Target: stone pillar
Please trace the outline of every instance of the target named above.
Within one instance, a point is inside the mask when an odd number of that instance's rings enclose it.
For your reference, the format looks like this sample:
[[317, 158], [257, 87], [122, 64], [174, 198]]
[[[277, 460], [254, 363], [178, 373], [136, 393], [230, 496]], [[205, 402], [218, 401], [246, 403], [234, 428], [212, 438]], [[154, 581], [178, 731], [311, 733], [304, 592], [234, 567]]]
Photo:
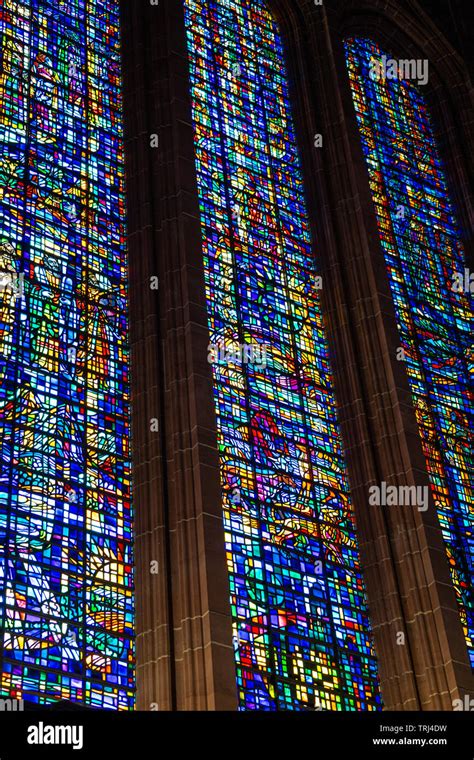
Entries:
[[[195, 173], [193, 135], [183, 5], [182, 0], [168, 0], [152, 6], [147, 0], [125, 1], [123, 5], [123, 50], [131, 300], [134, 488], [136, 529], [137, 645], [138, 709], [189, 710], [235, 709], [237, 702], [227, 571], [226, 566], [211, 369], [207, 361], [208, 336], [198, 199]], [[150, 562], [158, 562], [158, 574], [150, 574]], [[152, 277], [158, 278], [158, 291], [149, 287]]]

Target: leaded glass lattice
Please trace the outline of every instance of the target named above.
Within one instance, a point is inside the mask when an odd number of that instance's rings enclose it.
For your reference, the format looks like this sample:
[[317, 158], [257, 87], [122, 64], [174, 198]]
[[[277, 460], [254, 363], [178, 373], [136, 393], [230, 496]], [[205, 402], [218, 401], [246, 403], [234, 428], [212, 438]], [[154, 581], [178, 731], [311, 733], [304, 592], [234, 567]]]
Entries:
[[473, 538], [474, 499], [473, 494], [473, 374], [474, 364], [472, 295], [459, 231], [450, 200], [446, 180], [425, 98], [420, 86], [410, 79], [393, 76], [393, 59], [369, 39], [349, 39], [346, 43], [347, 66], [377, 220], [397, 319], [399, 334], [433, 495], [445, 543], [454, 588], [471, 661], [474, 667], [474, 609], [472, 591], [474, 549]]
[[318, 287], [287, 83], [281, 38], [275, 20], [261, 0], [185, 0], [196, 154], [209, 323], [223, 495], [223, 509], [230, 585], [238, 688], [241, 709], [280, 710], [374, 710], [380, 706], [374, 653], [372, 647], [347, 477], [336, 414], [328, 352], [319, 303]]
[[40, 703], [64, 700], [115, 709], [130, 709], [134, 701], [133, 623], [129, 446], [129, 406], [127, 330], [127, 266], [125, 246], [119, 14], [119, 3], [114, 0], [3, 0], [0, 7], [1, 66], [0, 71], [0, 418], [0, 651], [2, 695]]

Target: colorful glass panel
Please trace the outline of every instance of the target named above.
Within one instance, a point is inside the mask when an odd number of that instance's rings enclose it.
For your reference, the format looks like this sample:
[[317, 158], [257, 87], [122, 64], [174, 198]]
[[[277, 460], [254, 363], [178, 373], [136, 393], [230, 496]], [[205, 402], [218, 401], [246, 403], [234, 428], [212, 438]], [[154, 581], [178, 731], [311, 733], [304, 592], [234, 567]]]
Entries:
[[291, 115], [282, 44], [276, 22], [261, 0], [185, 0], [204, 264], [213, 373], [238, 690], [241, 709], [276, 710], [373, 710], [380, 707], [376, 663], [372, 646], [347, 477], [336, 414], [328, 352], [317, 290], [319, 283], [315, 268], [294, 127]]
[[465, 271], [464, 254], [426, 101], [419, 87], [410, 79], [393, 77], [393, 59], [369, 39], [349, 39], [346, 43], [347, 64], [353, 97], [397, 320], [400, 339], [434, 499], [446, 547], [451, 574], [472, 666], [474, 662], [474, 610], [472, 590], [474, 550], [473, 535], [474, 502], [473, 493], [473, 424], [474, 316], [469, 273]]
[[0, 282], [0, 547], [1, 695], [41, 703], [65, 700], [103, 708], [130, 709], [134, 702], [133, 618], [129, 446], [129, 413], [124, 182], [120, 88], [119, 3], [114, 0], [3, 0], [0, 7]]

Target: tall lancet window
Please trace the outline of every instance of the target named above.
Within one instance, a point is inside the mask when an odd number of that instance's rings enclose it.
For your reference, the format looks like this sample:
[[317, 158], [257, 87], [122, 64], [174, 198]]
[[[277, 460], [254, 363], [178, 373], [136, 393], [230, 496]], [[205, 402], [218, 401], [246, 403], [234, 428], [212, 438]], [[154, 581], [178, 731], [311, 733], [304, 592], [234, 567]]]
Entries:
[[134, 703], [132, 574], [130, 505], [127, 320], [127, 264], [125, 248], [119, 42], [119, 2], [114, 0], [3, 0], [0, 15], [0, 605], [0, 696], [42, 703], [64, 700], [112, 709], [129, 709]]
[[[473, 538], [474, 505], [473, 450], [473, 332], [474, 324], [469, 274], [465, 269], [463, 249], [422, 88], [413, 81], [402, 78], [399, 66], [374, 43], [366, 39], [351, 39], [346, 42], [347, 65], [377, 219], [397, 318], [400, 341], [411, 390], [434, 500], [438, 513], [471, 662], [474, 667], [474, 617], [472, 593], [474, 547]], [[424, 81], [426, 72], [419, 70]]]
[[380, 707], [376, 666], [359, 563], [356, 535], [318, 290], [320, 283], [315, 265], [289, 97], [283, 49], [278, 26], [263, 0], [185, 0], [205, 275], [210, 338], [209, 359], [212, 363], [237, 679], [241, 709], [278, 710], [373, 710]]

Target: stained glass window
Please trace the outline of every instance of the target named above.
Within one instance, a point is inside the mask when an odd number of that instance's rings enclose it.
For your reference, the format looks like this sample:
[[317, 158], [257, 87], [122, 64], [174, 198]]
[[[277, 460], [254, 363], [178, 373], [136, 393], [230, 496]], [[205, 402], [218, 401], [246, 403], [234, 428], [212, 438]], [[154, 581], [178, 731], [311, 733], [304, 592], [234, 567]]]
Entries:
[[474, 500], [473, 495], [473, 344], [474, 324], [469, 275], [465, 270], [464, 254], [425, 98], [414, 80], [393, 76], [393, 59], [368, 39], [349, 39], [346, 43], [347, 62], [352, 92], [396, 314], [399, 333], [434, 500], [438, 513], [471, 662], [474, 667], [474, 624], [472, 590], [474, 548], [473, 539]]
[[231, 597], [237, 682], [241, 709], [276, 710], [374, 710], [380, 706], [376, 667], [367, 613], [346, 470], [337, 420], [330, 366], [319, 301], [319, 281], [314, 262], [279, 28], [262, 0], [184, 0], [186, 16], [210, 342], [220, 458], [224, 524]]
[[64, 700], [113, 709], [128, 709], [133, 706], [133, 625], [129, 445], [127, 311], [119, 45], [119, 2], [112, 0], [3, 0], [0, 11], [1, 53], [0, 80], [0, 458], [0, 545], [1, 695], [42, 703]]

